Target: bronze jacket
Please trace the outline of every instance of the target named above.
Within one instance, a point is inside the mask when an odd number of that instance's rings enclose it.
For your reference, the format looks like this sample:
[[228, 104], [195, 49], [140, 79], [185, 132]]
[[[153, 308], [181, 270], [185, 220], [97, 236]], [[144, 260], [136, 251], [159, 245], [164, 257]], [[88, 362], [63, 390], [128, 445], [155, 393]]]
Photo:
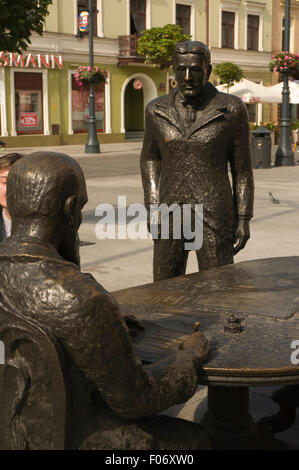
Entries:
[[78, 266], [61, 258], [52, 246], [32, 238], [10, 237], [0, 245], [0, 308], [18, 314], [51, 329], [62, 345], [70, 359], [95, 386], [105, 404], [118, 415], [125, 418], [135, 418], [158, 413], [174, 404], [184, 402], [194, 394], [197, 384], [197, 376], [190, 353], [179, 351], [166, 359], [145, 367], [135, 354], [126, 324], [113, 297], [90, 275], [81, 273]]
[[3, 209], [1, 205], [0, 207], [0, 242], [2, 242], [3, 238], [3, 218], [2, 213]]
[[[146, 208], [152, 203], [180, 204], [193, 203], [203, 204], [204, 214], [204, 221], [216, 230], [223, 231], [224, 235], [233, 230], [234, 219], [241, 215], [251, 218], [253, 214], [253, 196], [254, 190], [247, 109], [244, 103], [238, 97], [220, 92], [208, 81], [205, 89], [206, 97], [203, 110], [192, 125], [187, 127], [182, 123], [174, 104], [177, 89], [150, 102], [146, 109], [144, 142], [141, 157], [141, 170]], [[230, 164], [232, 176], [232, 187], [229, 179], [228, 164]]]

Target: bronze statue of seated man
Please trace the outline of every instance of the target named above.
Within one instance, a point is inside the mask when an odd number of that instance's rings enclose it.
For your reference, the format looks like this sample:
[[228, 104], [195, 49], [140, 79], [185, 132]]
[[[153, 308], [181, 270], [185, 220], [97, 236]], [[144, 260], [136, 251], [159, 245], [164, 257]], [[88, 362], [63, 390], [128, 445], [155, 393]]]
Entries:
[[[76, 247], [76, 235], [82, 220], [81, 210], [87, 201], [86, 185], [81, 167], [68, 155], [52, 152], [38, 152], [21, 158], [10, 171], [7, 183], [7, 205], [12, 221], [12, 236], [3, 242], [0, 247], [0, 309], [15, 313], [32, 322], [47, 326], [60, 342], [70, 369], [78, 371], [75, 386], [79, 387], [79, 376], [88, 382], [94, 409], [94, 431], [78, 444], [78, 448], [111, 449], [201, 449], [210, 448], [206, 433], [199, 424], [165, 416], [155, 416], [172, 405], [187, 401], [194, 393], [197, 386], [197, 374], [209, 351], [208, 343], [200, 332], [194, 333], [182, 343], [180, 350], [165, 360], [149, 365], [143, 365], [134, 352], [128, 328], [115, 300], [91, 275], [80, 272]], [[70, 405], [79, 407], [78, 402], [74, 401]]]

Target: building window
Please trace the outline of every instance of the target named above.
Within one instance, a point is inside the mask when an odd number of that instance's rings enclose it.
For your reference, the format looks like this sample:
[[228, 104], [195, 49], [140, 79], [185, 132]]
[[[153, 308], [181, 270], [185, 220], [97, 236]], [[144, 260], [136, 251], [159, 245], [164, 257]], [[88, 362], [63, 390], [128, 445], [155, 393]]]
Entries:
[[282, 22], [282, 45], [281, 50], [284, 51], [284, 47], [285, 35], [285, 17], [283, 17]]
[[234, 39], [235, 32], [234, 34], [235, 26], [235, 13], [233, 12], [222, 11], [222, 48], [234, 48]]
[[255, 104], [246, 104], [247, 109], [248, 113], [248, 116], [249, 122], [254, 123], [256, 123], [257, 119], [257, 105]]
[[176, 4], [176, 24], [181, 26], [184, 32], [184, 33], [189, 35], [191, 30], [190, 26], [191, 14], [191, 6], [189, 5]]
[[[88, 26], [87, 28], [83, 30], [79, 30], [79, 24], [83, 24], [84, 27], [84, 18], [86, 18], [86, 16], [85, 15], [82, 19], [81, 13], [86, 11], [89, 12], [89, 1], [87, 0], [78, 0], [77, 5], [78, 26], [78, 33], [81, 34], [88, 34]], [[92, 0], [93, 16], [93, 30], [94, 36], [97, 36], [97, 0]]]
[[[72, 128], [74, 133], [84, 133], [88, 131], [89, 107], [89, 87], [79, 87], [73, 75], [72, 76]], [[98, 132], [105, 132], [105, 82], [94, 85], [95, 99], [95, 104], [96, 126]]]
[[255, 15], [248, 15], [247, 30], [247, 49], [250, 50], [258, 50], [259, 36], [259, 16]]
[[14, 72], [15, 92], [15, 105], [16, 127], [17, 134], [43, 134], [43, 120], [42, 77], [42, 73], [30, 73]]
[[141, 34], [146, 28], [146, 0], [130, 0], [130, 34]]
[[[289, 37], [290, 41], [289, 48], [288, 52], [296, 52], [296, 44], [295, 39], [296, 37], [294, 33], [295, 32], [294, 27], [294, 20], [295, 19], [291, 18], [290, 25], [290, 35]], [[284, 41], [285, 37], [285, 17], [283, 17], [282, 22], [282, 45], [281, 50], [284, 51], [285, 49]]]

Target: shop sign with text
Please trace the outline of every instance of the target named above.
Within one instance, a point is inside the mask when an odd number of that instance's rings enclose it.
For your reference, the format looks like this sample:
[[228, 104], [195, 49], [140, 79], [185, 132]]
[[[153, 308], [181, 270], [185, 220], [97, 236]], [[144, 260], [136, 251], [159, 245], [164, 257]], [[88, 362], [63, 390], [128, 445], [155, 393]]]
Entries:
[[55, 69], [56, 67], [62, 70], [63, 66], [63, 60], [62, 56], [49, 55], [35, 54], [30, 53], [26, 54], [19, 54], [10, 52], [6, 52], [0, 51], [0, 66], [5, 67], [32, 68], [36, 69], [39, 68]]
[[37, 113], [33, 112], [29, 113], [23, 112], [21, 113], [20, 114], [20, 123], [21, 127], [37, 127], [38, 123]]

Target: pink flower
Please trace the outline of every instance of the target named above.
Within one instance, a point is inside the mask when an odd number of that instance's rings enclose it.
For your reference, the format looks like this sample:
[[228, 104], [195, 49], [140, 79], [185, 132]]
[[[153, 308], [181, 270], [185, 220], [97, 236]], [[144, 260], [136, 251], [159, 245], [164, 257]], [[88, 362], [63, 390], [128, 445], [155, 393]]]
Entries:
[[92, 68], [89, 66], [88, 65], [87, 70], [90, 72], [92, 72]]

